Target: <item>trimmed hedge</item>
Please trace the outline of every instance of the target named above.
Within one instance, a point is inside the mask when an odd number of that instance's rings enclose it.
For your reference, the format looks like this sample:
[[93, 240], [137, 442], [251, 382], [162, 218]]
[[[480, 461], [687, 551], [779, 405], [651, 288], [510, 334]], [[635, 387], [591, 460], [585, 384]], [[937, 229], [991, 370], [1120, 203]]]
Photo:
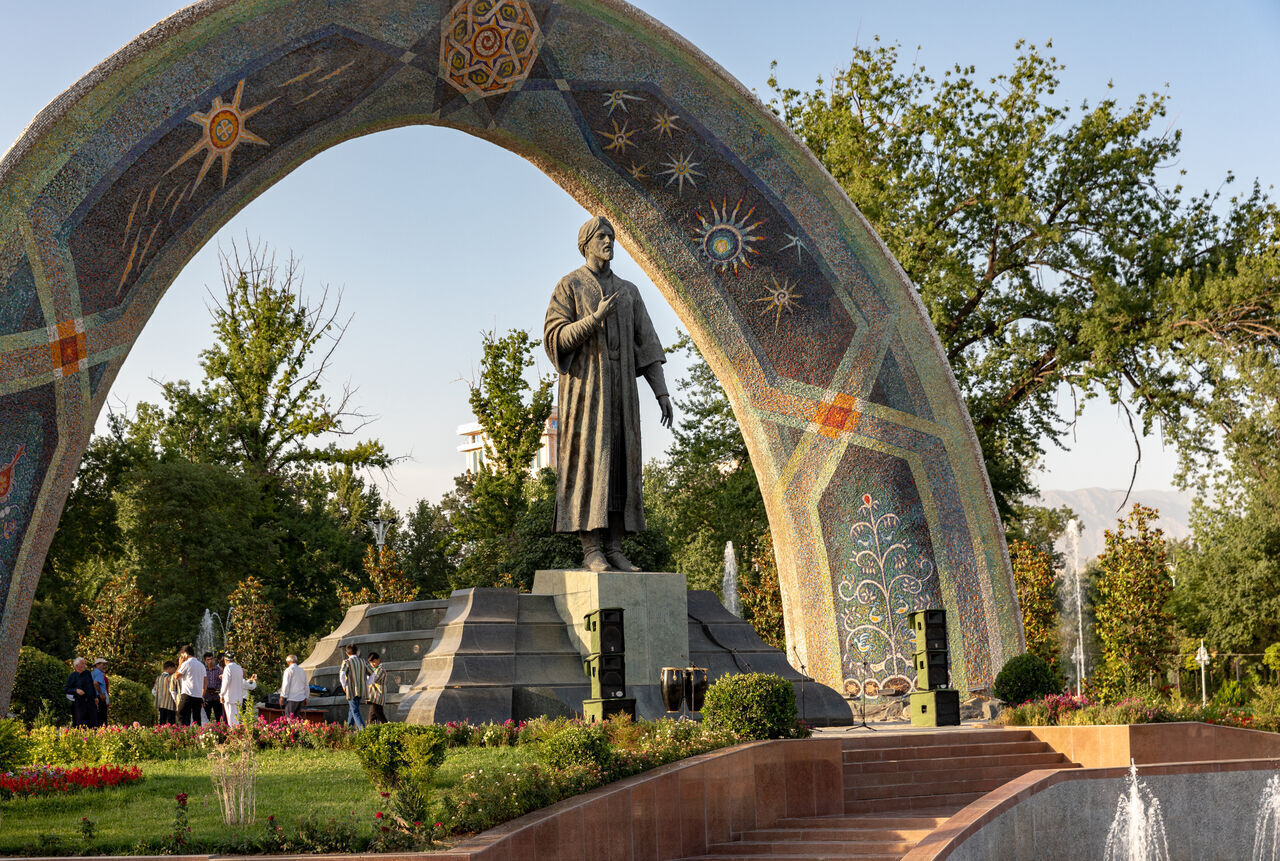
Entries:
[[1031, 653], [1025, 653], [1011, 658], [1004, 666], [995, 679], [992, 690], [995, 697], [1012, 706], [1060, 693], [1063, 687], [1063, 682], [1051, 666], [1043, 659]]
[[379, 787], [393, 789], [400, 785], [402, 775], [410, 766], [427, 767], [437, 766], [443, 761], [447, 744], [445, 727], [437, 725], [416, 725], [400, 723], [383, 723], [369, 726], [355, 734], [352, 739], [353, 747], [372, 782]]
[[56, 725], [67, 725], [71, 719], [71, 704], [65, 699], [64, 688], [66, 679], [71, 671], [68, 664], [31, 646], [22, 646], [19, 653], [10, 705], [13, 715], [30, 727], [44, 711], [43, 719]]
[[109, 674], [108, 678], [110, 686], [110, 703], [108, 713], [108, 719], [111, 724], [117, 725], [130, 726], [135, 722], [143, 726], [154, 726], [158, 719], [158, 715], [151, 690], [144, 685], [121, 676]]
[[745, 740], [806, 737], [810, 732], [798, 721], [794, 689], [791, 683], [777, 675], [758, 673], [724, 675], [707, 689], [702, 712], [703, 720], [709, 728], [729, 730]]

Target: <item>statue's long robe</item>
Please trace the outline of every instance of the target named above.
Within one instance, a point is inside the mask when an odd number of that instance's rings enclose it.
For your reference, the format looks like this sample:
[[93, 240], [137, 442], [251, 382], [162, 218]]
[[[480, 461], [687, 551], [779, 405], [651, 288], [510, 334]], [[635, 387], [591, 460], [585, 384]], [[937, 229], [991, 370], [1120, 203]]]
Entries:
[[[545, 319], [544, 346], [559, 375], [559, 420], [557, 436], [558, 477], [555, 526], [557, 532], [576, 532], [609, 527], [611, 473], [615, 503], [620, 501], [626, 532], [639, 532], [645, 529], [642, 499], [642, 462], [640, 446], [640, 417], [637, 378], [649, 364], [665, 362], [665, 355], [635, 284], [610, 274], [600, 279], [585, 265], [562, 278], [554, 290]], [[605, 326], [596, 326], [589, 318], [609, 290], [619, 295]], [[610, 367], [609, 341], [617, 345], [616, 369]]]

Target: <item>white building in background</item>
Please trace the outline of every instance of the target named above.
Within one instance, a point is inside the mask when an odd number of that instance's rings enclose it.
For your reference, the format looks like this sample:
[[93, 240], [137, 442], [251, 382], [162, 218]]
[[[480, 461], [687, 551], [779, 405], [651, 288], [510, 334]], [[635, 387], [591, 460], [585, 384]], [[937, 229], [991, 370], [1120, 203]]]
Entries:
[[[466, 471], [477, 472], [486, 461], [488, 438], [478, 421], [458, 426], [457, 434], [464, 440], [456, 449], [464, 456], [464, 467]], [[544, 468], [558, 468], [557, 448], [558, 410], [554, 405], [544, 428], [540, 447], [531, 466], [531, 471], [536, 472]]]

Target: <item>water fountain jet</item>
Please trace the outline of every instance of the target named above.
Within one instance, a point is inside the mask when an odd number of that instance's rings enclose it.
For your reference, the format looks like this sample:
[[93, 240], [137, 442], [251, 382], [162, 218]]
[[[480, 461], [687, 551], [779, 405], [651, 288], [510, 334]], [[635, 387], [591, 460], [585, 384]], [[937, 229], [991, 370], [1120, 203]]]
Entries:
[[1144, 783], [1139, 779], [1136, 765], [1132, 759], [1125, 790], [1118, 800], [1116, 811], [1106, 839], [1104, 861], [1170, 861], [1168, 848], [1164, 822], [1159, 802]]

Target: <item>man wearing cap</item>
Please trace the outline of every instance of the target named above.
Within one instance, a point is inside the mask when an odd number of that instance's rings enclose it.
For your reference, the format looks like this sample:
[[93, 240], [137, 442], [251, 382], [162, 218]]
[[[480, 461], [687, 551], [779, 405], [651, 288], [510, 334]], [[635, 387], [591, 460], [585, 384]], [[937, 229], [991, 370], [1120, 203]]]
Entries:
[[639, 404], [637, 378], [643, 376], [658, 401], [663, 427], [671, 427], [673, 412], [662, 368], [666, 356], [635, 285], [613, 274], [611, 270], [615, 232], [605, 217], [597, 215], [581, 226], [577, 244], [587, 263], [561, 279], [554, 291], [545, 317], [544, 346], [559, 375], [558, 474], [555, 523], [556, 532], [578, 532], [583, 548], [583, 567], [591, 571], [615, 570], [633, 572], [639, 570], [621, 553], [623, 535], [644, 531]]
[[108, 708], [110, 699], [109, 690], [109, 681], [106, 674], [107, 660], [100, 657], [95, 660], [92, 673], [97, 696], [97, 706], [95, 726], [107, 726], [108, 714]]
[[153, 700], [158, 712], [158, 724], [163, 725], [176, 723], [177, 711], [176, 692], [173, 683], [173, 676], [176, 669], [176, 663], [172, 660], [164, 662], [162, 671], [156, 678], [153, 685]]
[[283, 674], [279, 694], [282, 708], [286, 717], [297, 717], [309, 698], [309, 687], [306, 673], [298, 664], [298, 655], [291, 654], [286, 657], [286, 668]]
[[73, 662], [73, 670], [69, 675], [64, 686], [64, 693], [73, 700], [73, 714], [72, 725], [76, 727], [93, 727], [97, 722], [97, 694], [92, 674], [84, 657], [76, 657]]
[[223, 666], [220, 682], [220, 699], [227, 722], [230, 726], [236, 726], [240, 724], [239, 711], [248, 691], [256, 689], [256, 674], [246, 678], [240, 665], [236, 663], [234, 654], [230, 652], [223, 652]]

